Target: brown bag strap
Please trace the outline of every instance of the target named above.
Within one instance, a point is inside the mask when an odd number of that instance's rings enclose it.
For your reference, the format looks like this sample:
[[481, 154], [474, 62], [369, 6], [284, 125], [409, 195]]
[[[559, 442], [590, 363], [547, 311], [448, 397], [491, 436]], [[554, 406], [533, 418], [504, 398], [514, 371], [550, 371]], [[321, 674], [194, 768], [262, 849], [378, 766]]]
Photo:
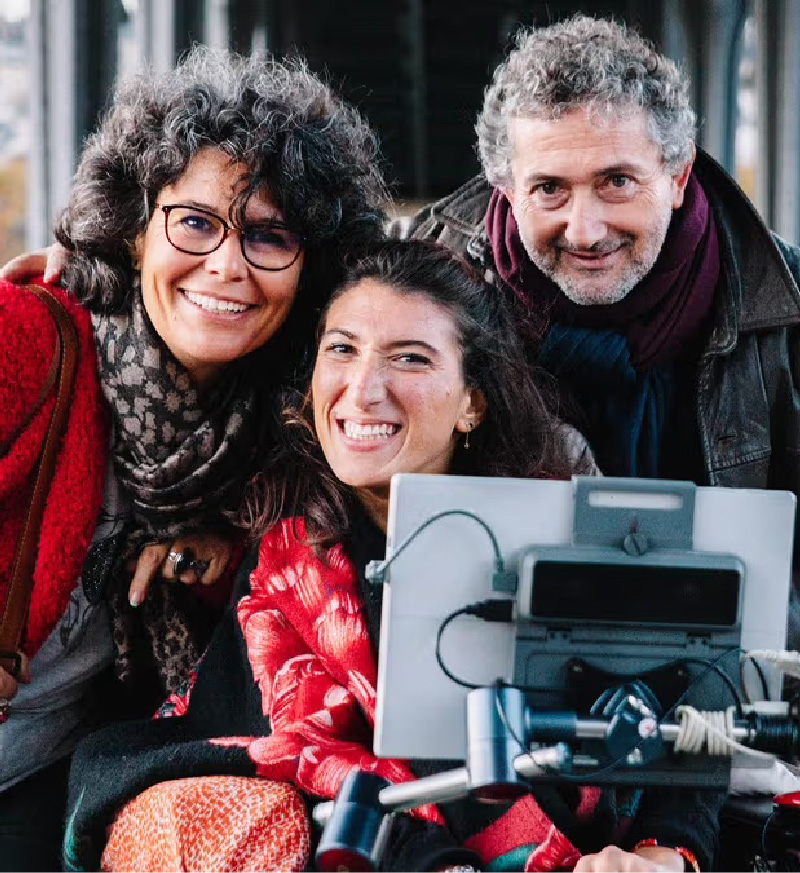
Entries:
[[22, 435], [41, 409], [54, 387], [59, 374], [61, 359], [61, 337], [57, 333], [55, 347], [49, 368], [34, 405], [26, 414], [14, 432], [0, 446], [0, 458], [4, 457], [9, 451], [18, 438]]
[[[55, 372], [52, 381], [49, 373], [44, 388], [52, 388], [52, 383], [56, 382], [56, 401], [40, 455], [32, 476], [30, 501], [14, 559], [6, 603], [0, 623], [0, 667], [5, 659], [15, 660], [11, 670], [19, 668], [19, 660], [15, 656], [21, 642], [33, 585], [33, 577], [45, 504], [53, 478], [58, 452], [68, 416], [71, 391], [77, 366], [78, 340], [74, 323], [63, 305], [51, 292], [39, 285], [24, 286], [46, 304], [55, 322], [57, 331]], [[32, 414], [25, 417], [28, 423], [46, 399], [48, 391], [43, 398], [41, 393]]]

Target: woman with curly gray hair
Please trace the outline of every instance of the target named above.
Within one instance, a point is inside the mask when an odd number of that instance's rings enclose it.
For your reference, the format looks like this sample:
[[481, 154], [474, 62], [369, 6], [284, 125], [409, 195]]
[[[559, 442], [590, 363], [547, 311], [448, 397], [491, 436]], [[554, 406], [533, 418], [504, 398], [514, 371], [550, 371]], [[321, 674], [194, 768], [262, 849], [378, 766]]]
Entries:
[[[90, 680], [115, 658], [117, 675], [132, 691], [125, 696], [140, 708], [160, 699], [183, 680], [203, 650], [224, 592], [216, 585], [194, 591], [160, 581], [216, 582], [241, 551], [235, 522], [245, 486], [278, 438], [272, 412], [275, 389], [287, 387], [313, 343], [317, 317], [342, 273], [344, 258], [382, 235], [385, 187], [377, 165], [377, 143], [367, 124], [300, 61], [246, 58], [198, 47], [173, 70], [159, 75], [141, 74], [121, 83], [103, 123], [85, 144], [68, 205], [57, 224], [56, 237], [66, 253], [62, 280], [91, 316], [101, 387], [111, 417], [111, 460], [100, 518], [111, 522], [89, 551], [81, 579], [70, 583], [86, 597], [87, 614], [109, 609], [112, 632], [93, 636], [91, 658], [75, 643], [84, 661], [69, 672], [59, 660], [48, 662], [46, 677], [32, 653], [29, 684], [5, 688], [7, 721], [0, 726], [0, 743], [15, 754], [5, 754], [0, 769], [0, 814], [42, 832], [46, 824], [32, 810], [44, 790], [21, 792], [29, 775], [53, 760], [52, 749], [60, 749], [58, 780], [63, 779], [63, 760], [88, 722]], [[2, 275], [17, 279], [42, 266], [42, 256], [14, 261]], [[55, 637], [67, 622], [87, 621], [66, 613], [50, 630]], [[53, 778], [46, 793], [60, 797], [64, 785]], [[35, 870], [51, 866], [40, 856], [30, 864]], [[26, 869], [24, 849], [11, 866]], [[61, 812], [56, 809], [52, 822], [60, 830]]]

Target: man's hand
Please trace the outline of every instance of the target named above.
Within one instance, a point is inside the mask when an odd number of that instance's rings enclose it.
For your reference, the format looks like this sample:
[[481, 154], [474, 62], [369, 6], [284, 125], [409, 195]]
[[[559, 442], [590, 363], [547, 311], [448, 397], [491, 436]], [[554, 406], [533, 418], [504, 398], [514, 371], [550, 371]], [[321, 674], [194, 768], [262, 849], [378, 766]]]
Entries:
[[57, 243], [49, 247], [20, 255], [7, 262], [0, 270], [0, 279], [17, 283], [24, 283], [43, 273], [44, 282], [57, 283], [69, 258], [69, 252]]
[[574, 867], [574, 871], [595, 871], [595, 873], [633, 873], [633, 871], [683, 871], [685, 867], [683, 857], [671, 848], [661, 847], [642, 847], [633, 852], [627, 852], [615, 846], [607, 846], [599, 853], [583, 856]]
[[220, 579], [226, 568], [233, 550], [232, 542], [224, 536], [208, 534], [196, 534], [175, 540], [172, 544], [155, 544], [144, 547], [136, 562], [133, 580], [129, 589], [129, 601], [134, 607], [142, 603], [154, 578], [159, 574], [164, 580], [190, 585], [198, 583], [211, 586]]

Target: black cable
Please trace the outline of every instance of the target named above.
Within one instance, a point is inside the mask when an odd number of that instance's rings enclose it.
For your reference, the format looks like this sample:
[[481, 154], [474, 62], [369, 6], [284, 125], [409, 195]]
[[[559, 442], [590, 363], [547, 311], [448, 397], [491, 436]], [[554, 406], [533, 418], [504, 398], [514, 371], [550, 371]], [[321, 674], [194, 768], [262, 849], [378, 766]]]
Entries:
[[765, 700], [769, 700], [769, 689], [766, 677], [763, 668], [757, 659], [750, 658], [750, 660], [759, 676], [762, 688], [762, 692]]
[[714, 661], [705, 658], [685, 657], [678, 659], [673, 663], [694, 663], [706, 665], [707, 669], [696, 679], [690, 685], [668, 712], [673, 711], [684, 700], [693, 687], [705, 678], [709, 671], [716, 672], [729, 688], [733, 697], [738, 719], [743, 719], [743, 703], [741, 695], [729, 675], [719, 667], [717, 661], [734, 652], [742, 652], [741, 648], [737, 647], [726, 651]]
[[368, 568], [368, 579], [371, 581], [375, 579], [382, 579], [386, 571], [407, 547], [429, 526], [440, 519], [450, 516], [461, 516], [469, 518], [480, 524], [490, 538], [495, 558], [496, 572], [501, 573], [505, 572], [503, 559], [496, 536], [487, 523], [476, 514], [466, 510], [452, 509], [437, 513], [427, 519], [406, 537], [389, 558], [378, 562], [372, 562]]
[[473, 690], [483, 686], [469, 682], [458, 677], [449, 670], [444, 663], [441, 653], [441, 641], [443, 633], [447, 626], [456, 618], [460, 616], [470, 614], [466, 607], [454, 612], [447, 616], [441, 624], [437, 632], [436, 645], [435, 649], [436, 659], [441, 669], [451, 681], [462, 687]]
[[766, 860], [769, 856], [766, 845], [766, 837], [774, 815], [772, 811], [765, 821], [761, 830], [760, 841], [762, 855]]
[[500, 694], [503, 687], [510, 687], [498, 677], [493, 684], [495, 695], [495, 705], [499, 716], [506, 730], [517, 744], [523, 754], [530, 754], [529, 750], [513, 728], [507, 716]]
[[[743, 689], [746, 693], [746, 687], [744, 671], [745, 669], [745, 664], [749, 662], [757, 673], [760, 681], [763, 696], [765, 700], [769, 700], [769, 690], [766, 676], [762, 667], [757, 658], [748, 657], [740, 662], [740, 683]], [[748, 655], [747, 651], [742, 648], [742, 652], [746, 655]], [[752, 703], [747, 695], [747, 703]]]
[[472, 683], [457, 676], [450, 671], [445, 664], [441, 654], [441, 642], [444, 631], [451, 622], [461, 615], [471, 615], [484, 621], [508, 623], [512, 620], [514, 601], [506, 599], [489, 599], [470, 604], [451, 613], [442, 621], [437, 632], [435, 651], [436, 660], [441, 669], [450, 680], [462, 687], [473, 690], [483, 687], [485, 685]]

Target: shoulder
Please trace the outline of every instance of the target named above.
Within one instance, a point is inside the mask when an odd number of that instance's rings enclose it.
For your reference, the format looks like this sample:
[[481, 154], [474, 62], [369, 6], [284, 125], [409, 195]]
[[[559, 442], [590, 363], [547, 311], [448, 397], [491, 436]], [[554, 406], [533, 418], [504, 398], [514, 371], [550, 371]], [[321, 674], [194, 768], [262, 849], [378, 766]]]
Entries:
[[39, 281], [23, 284], [19, 284], [0, 280], [0, 306], [2, 307], [3, 329], [7, 329], [9, 322], [16, 318], [28, 322], [36, 322], [49, 321], [48, 308], [45, 302], [37, 301], [44, 292], [55, 300], [68, 314], [76, 327], [82, 329], [90, 325], [90, 315], [74, 295], [59, 287]]
[[9, 366], [13, 369], [15, 360], [21, 355], [18, 365], [24, 367], [36, 358], [45, 358], [49, 364], [56, 343], [56, 323], [54, 319], [53, 308], [66, 313], [76, 332], [81, 352], [91, 353], [90, 359], [94, 364], [94, 340], [90, 314], [71, 294], [60, 288], [42, 283], [23, 285], [0, 281], [0, 347], [3, 351], [0, 355], [0, 366], [5, 378], [9, 378]]
[[410, 221], [401, 231], [396, 227], [392, 229], [392, 234], [415, 238], [432, 239], [442, 243], [452, 249], [463, 253], [472, 239], [481, 232], [486, 211], [492, 192], [492, 188], [481, 174], [469, 180], [455, 191], [443, 198], [425, 207], [413, 216]]
[[[47, 304], [26, 286], [0, 281], [0, 406], [3, 410], [3, 422], [0, 426], [0, 442], [8, 426], [8, 433], [13, 432], [16, 422], [21, 422], [26, 412], [36, 404], [36, 399], [46, 382], [56, 350], [57, 334], [56, 323]], [[76, 330], [78, 339], [78, 372], [73, 388], [74, 396], [90, 394], [93, 407], [99, 407], [100, 402], [92, 332], [89, 314], [65, 291], [46, 285], [46, 291], [67, 314]]]
[[583, 434], [572, 426], [564, 422], [560, 422], [555, 429], [555, 437], [560, 455], [566, 459], [567, 464], [573, 475], [579, 475], [598, 476], [602, 475], [590, 446]]
[[274, 573], [282, 573], [285, 569], [314, 558], [313, 551], [305, 541], [305, 526], [302, 518], [294, 517], [281, 520], [267, 531], [262, 538], [258, 550], [258, 563], [251, 577], [251, 584], [255, 589], [255, 583], [264, 579]]
[[259, 548], [258, 563], [250, 578], [252, 592], [272, 595], [293, 590], [302, 590], [310, 579], [322, 578], [332, 585], [345, 583], [348, 587], [352, 585], [354, 577], [353, 567], [341, 544], [335, 546], [320, 556], [307, 541], [304, 521], [299, 516], [282, 520], [270, 529], [263, 537]]
[[784, 260], [795, 281], [800, 281], [800, 247], [791, 244], [786, 241], [777, 234], [773, 232], [771, 234], [773, 241]]

